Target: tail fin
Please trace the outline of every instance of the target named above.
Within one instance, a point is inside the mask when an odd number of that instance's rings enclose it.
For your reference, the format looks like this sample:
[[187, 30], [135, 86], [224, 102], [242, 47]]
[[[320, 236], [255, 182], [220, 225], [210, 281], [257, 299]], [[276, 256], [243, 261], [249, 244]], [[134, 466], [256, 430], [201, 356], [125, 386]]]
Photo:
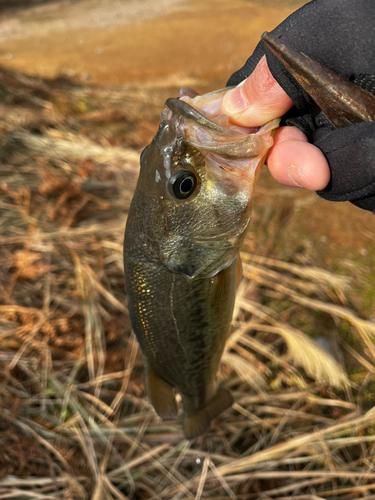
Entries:
[[215, 418], [228, 408], [233, 404], [233, 397], [229, 391], [220, 387], [214, 397], [210, 400], [208, 404], [194, 413], [185, 413], [183, 419], [183, 428], [186, 439], [192, 439], [202, 434], [208, 430], [210, 426], [211, 420]]

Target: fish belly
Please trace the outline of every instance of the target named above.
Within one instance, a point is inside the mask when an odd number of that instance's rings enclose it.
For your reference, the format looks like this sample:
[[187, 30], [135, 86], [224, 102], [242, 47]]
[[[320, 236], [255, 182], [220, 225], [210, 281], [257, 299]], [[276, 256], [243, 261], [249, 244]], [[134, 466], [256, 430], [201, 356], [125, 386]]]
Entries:
[[[125, 269], [129, 308], [133, 329], [140, 344], [145, 360], [146, 385], [152, 402], [160, 416], [175, 416], [176, 411], [173, 388], [182, 395], [185, 418], [195, 414], [205, 408], [216, 395], [215, 377], [229, 331], [235, 298], [237, 261], [211, 278], [190, 280], [184, 274], [172, 274], [161, 264], [150, 264], [134, 259], [127, 259]], [[223, 405], [216, 402], [214, 406], [220, 409]], [[228, 408], [229, 399], [226, 395], [225, 403]], [[213, 410], [208, 415], [218, 412]]]

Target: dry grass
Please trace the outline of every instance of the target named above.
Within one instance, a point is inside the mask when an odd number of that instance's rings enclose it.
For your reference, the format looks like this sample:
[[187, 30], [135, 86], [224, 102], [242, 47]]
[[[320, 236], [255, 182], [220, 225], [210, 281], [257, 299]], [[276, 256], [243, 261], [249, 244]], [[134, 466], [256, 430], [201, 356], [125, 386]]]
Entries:
[[[0, 499], [222, 499], [334, 499], [375, 498], [375, 415], [370, 387], [375, 375], [375, 325], [349, 308], [350, 279], [310, 265], [283, 261], [271, 250], [288, 210], [266, 219], [268, 239], [260, 249], [257, 239], [249, 236], [243, 253], [244, 277], [239, 289], [232, 331], [219, 376], [234, 393], [236, 404], [215, 421], [210, 433], [191, 442], [184, 440], [179, 421], [160, 422], [144, 395], [141, 357], [128, 320], [123, 276], [122, 243], [124, 226], [137, 174], [139, 151], [154, 134], [158, 112], [166, 96], [175, 94], [180, 81], [164, 87], [103, 89], [74, 86], [67, 82], [45, 82], [4, 71], [0, 73], [0, 93], [4, 104], [0, 116], [1, 139], [0, 254], [1, 263], [0, 306]], [[307, 333], [328, 336], [333, 357], [318, 345]], [[260, 235], [266, 226], [258, 224], [255, 231]]]

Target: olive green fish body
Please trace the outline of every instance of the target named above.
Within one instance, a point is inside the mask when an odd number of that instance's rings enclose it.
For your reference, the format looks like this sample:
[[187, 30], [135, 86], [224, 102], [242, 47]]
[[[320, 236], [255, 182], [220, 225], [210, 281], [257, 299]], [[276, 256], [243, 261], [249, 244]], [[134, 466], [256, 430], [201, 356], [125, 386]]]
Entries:
[[235, 296], [236, 282], [236, 263], [223, 270], [217, 276], [190, 281], [184, 274], [172, 273], [162, 265], [140, 262], [135, 259], [128, 260], [126, 267], [129, 308], [132, 324], [147, 362], [148, 368], [178, 391], [184, 399], [184, 412], [193, 413], [208, 403], [215, 393], [215, 376], [229, 330]]
[[[250, 220], [252, 190], [256, 179], [258, 166], [272, 141], [269, 131], [250, 137], [227, 129], [209, 120], [186, 103], [174, 99], [168, 100], [157, 135], [141, 155], [141, 170], [136, 190], [128, 216], [124, 245], [125, 274], [131, 323], [142, 350], [145, 363], [145, 382], [149, 397], [158, 414], [164, 418], [177, 416], [175, 390], [182, 396], [185, 437], [192, 438], [202, 433], [209, 427], [210, 421], [232, 404], [232, 398], [228, 391], [216, 388], [215, 377], [229, 331], [234, 304], [236, 287], [237, 257]], [[253, 147], [254, 157], [249, 153]]]

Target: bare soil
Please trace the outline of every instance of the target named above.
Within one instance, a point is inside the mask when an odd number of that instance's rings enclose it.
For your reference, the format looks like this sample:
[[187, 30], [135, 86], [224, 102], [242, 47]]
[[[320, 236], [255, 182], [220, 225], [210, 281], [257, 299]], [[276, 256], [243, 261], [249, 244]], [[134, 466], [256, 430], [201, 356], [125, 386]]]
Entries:
[[44, 3], [22, 10], [11, 10], [4, 13], [0, 21], [0, 62], [19, 70], [37, 73], [46, 76], [54, 76], [62, 71], [93, 79], [93, 83], [107, 84], [170, 78], [174, 75], [194, 76], [223, 86], [231, 73], [241, 65], [250, 54], [263, 31], [272, 29], [303, 2], [297, 1], [261, 2], [242, 0], [227, 1], [221, 0], [207, 0], [203, 2], [196, 0], [109, 0], [102, 2], [95, 0], [61, 1]]

